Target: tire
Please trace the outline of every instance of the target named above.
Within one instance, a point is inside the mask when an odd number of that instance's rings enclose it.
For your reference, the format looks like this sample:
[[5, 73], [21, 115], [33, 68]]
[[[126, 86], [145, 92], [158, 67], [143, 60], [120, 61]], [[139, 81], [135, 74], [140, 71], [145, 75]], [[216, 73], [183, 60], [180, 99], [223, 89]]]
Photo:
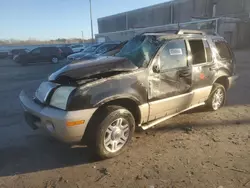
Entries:
[[208, 109], [208, 110], [215, 111], [219, 110], [220, 108], [224, 106], [226, 99], [226, 91], [223, 85], [216, 83], [214, 85], [211, 93], [208, 100], [207, 99], [206, 105]]
[[53, 64], [57, 64], [59, 61], [60, 60], [56, 57], [52, 57], [51, 61]]
[[97, 113], [91, 122], [88, 126], [90, 129], [86, 132], [88, 138], [87, 143], [88, 147], [93, 151], [98, 158], [103, 159], [111, 158], [116, 156], [122, 153], [126, 148], [126, 147], [130, 142], [134, 132], [135, 128], [135, 121], [133, 115], [126, 109], [120, 106], [108, 106], [103, 109]]

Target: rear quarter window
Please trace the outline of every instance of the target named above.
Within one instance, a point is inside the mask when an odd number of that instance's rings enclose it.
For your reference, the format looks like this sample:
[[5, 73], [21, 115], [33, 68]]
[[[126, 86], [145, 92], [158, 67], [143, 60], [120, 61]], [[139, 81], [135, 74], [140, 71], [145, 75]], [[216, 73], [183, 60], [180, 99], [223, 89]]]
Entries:
[[218, 51], [219, 55], [222, 59], [227, 59], [231, 60], [232, 58], [232, 54], [231, 50], [226, 42], [222, 41], [215, 41], [215, 45]]

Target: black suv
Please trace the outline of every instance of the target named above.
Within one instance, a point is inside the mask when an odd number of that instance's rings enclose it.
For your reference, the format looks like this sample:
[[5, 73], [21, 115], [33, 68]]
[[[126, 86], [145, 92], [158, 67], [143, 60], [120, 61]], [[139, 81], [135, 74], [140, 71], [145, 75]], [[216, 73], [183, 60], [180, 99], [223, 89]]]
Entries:
[[122, 152], [131, 139], [136, 126], [145, 130], [152, 127], [165, 120], [183, 112], [202, 105], [206, 105], [208, 110], [217, 110], [224, 105], [227, 91], [236, 80], [234, 55], [224, 38], [214, 35], [210, 36], [198, 31], [181, 30], [175, 34], [153, 33], [146, 33], [135, 37], [129, 41], [115, 57], [104, 57], [90, 61], [82, 61], [69, 64], [51, 75], [48, 82], [42, 83], [36, 92], [34, 100], [28, 98], [25, 92], [21, 92], [20, 99], [24, 109], [27, 122], [32, 128], [43, 128], [55, 137], [65, 142], [79, 142], [83, 141], [101, 157], [106, 158], [114, 157]]
[[61, 49], [56, 47], [38, 47], [29, 52], [25, 54], [19, 54], [15, 59], [16, 62], [21, 64], [24, 65], [28, 63], [46, 62], [58, 63], [59, 61], [59, 60], [63, 59], [62, 53], [63, 53]]
[[12, 50], [8, 52], [8, 56], [11, 60], [12, 59], [16, 56], [20, 54], [24, 54], [28, 53], [28, 50], [26, 49], [12, 49]]

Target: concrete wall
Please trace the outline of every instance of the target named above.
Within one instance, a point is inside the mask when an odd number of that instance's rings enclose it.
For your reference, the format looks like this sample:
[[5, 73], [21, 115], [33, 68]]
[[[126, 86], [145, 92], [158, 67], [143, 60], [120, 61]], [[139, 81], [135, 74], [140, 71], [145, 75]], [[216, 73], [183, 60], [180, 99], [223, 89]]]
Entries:
[[200, 17], [207, 16], [211, 15], [211, 6], [209, 6], [208, 0], [177, 0], [169, 2], [163, 3], [152, 6], [139, 9], [127, 12], [98, 19], [98, 25], [99, 33], [105, 33], [109, 32], [120, 31], [137, 28], [141, 28], [157, 26], [169, 24], [174, 23], [178, 23], [190, 21], [192, 20], [192, 17]]
[[226, 16], [235, 17], [244, 18], [248, 16], [248, 11], [247, 9], [249, 5], [249, 0], [217, 0], [217, 7], [216, 16]]
[[207, 20], [201, 20], [203, 21], [198, 20], [196, 21], [183, 23], [177, 24], [168, 24], [159, 26], [142, 28], [133, 29], [122, 31], [121, 31], [106, 33], [97, 34], [96, 37], [97, 41], [123, 41], [128, 40], [135, 36], [136, 35], [147, 32], [156, 32], [174, 30], [178, 30], [179, 28], [184, 29], [195, 29], [202, 30], [208, 33], [215, 33], [216, 31], [216, 23], [217, 19], [211, 19]]
[[127, 29], [126, 24], [127, 21], [125, 20], [127, 19], [126, 14], [128, 13], [121, 13], [123, 14], [118, 14], [114, 16], [105, 17], [105, 18], [98, 19], [98, 25], [99, 33], [104, 33], [114, 31], [120, 31], [125, 30]]
[[[163, 4], [157, 5], [152, 8], [151, 7], [137, 10], [138, 11], [132, 11], [128, 13], [128, 29], [133, 28], [139, 28], [155, 26], [170, 24], [171, 22], [171, 8], [169, 5], [169, 3], [167, 3]], [[161, 19], [158, 18], [161, 17]]]
[[[213, 13], [213, 4], [216, 3], [217, 5], [216, 16], [236, 17], [243, 18], [249, 18], [250, 6], [250, 0], [177, 0], [168, 2], [127, 12], [98, 19], [98, 23], [99, 33], [104, 33], [111, 32], [120, 31], [137, 28], [141, 28], [157, 26], [173, 23], [181, 23], [191, 21], [193, 17], [204, 18], [211, 18]], [[172, 22], [171, 21], [171, 14], [172, 16]]]

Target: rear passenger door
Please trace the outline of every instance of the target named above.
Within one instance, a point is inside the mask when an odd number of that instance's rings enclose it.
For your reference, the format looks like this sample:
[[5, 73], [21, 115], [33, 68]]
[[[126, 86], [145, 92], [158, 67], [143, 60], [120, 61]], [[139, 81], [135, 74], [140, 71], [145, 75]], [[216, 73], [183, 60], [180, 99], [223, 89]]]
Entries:
[[190, 59], [192, 63], [192, 89], [194, 92], [194, 100], [192, 101], [192, 105], [194, 105], [198, 102], [204, 102], [208, 97], [211, 91], [212, 87], [212, 85], [216, 71], [216, 66], [213, 60], [213, 58], [211, 48], [208, 41], [204, 39], [189, 39], [188, 42], [189, 43]]
[[45, 47], [41, 48], [41, 50], [40, 61], [45, 62], [50, 60], [50, 50], [52, 49]]
[[29, 60], [28, 61], [32, 63], [34, 62], [38, 62], [40, 58], [41, 52], [41, 48], [39, 47], [40, 48], [36, 48], [29, 53]]

